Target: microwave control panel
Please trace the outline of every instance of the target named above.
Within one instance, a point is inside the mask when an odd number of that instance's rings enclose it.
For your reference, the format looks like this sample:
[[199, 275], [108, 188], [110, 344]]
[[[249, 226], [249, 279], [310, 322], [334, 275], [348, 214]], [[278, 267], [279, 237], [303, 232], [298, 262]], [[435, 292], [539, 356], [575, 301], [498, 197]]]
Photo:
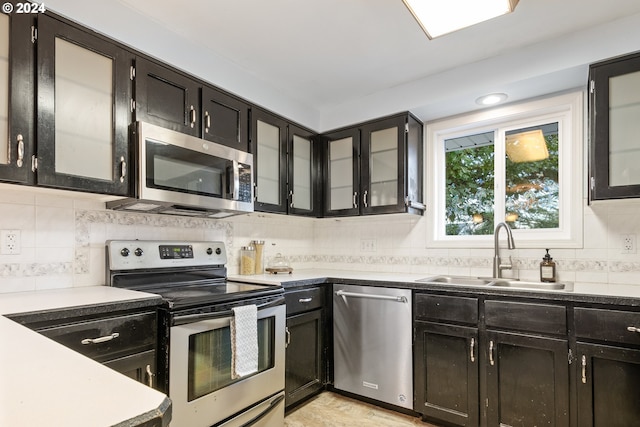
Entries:
[[239, 184], [238, 193], [234, 198], [239, 201], [244, 202], [252, 202], [252, 189], [253, 185], [252, 180], [251, 168], [249, 165], [239, 164]]

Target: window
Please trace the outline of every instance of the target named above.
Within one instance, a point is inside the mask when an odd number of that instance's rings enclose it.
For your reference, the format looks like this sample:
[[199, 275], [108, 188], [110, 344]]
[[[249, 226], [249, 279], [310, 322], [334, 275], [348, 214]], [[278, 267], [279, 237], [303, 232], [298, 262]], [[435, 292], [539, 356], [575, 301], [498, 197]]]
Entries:
[[582, 243], [582, 199], [583, 93], [577, 92], [438, 121], [427, 125], [429, 161], [428, 187], [435, 198], [427, 215], [430, 222], [430, 247], [489, 247], [493, 245], [492, 235], [497, 224], [504, 221], [512, 228], [518, 247], [580, 247]]

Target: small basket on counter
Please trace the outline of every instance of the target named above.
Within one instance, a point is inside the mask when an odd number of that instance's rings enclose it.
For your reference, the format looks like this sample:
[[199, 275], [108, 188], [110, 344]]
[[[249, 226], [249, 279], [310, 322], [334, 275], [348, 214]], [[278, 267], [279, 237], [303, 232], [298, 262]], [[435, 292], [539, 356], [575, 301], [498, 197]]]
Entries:
[[264, 270], [272, 274], [284, 273], [291, 274], [293, 270], [290, 265], [282, 255], [281, 253], [277, 253], [275, 257], [269, 262], [267, 268]]

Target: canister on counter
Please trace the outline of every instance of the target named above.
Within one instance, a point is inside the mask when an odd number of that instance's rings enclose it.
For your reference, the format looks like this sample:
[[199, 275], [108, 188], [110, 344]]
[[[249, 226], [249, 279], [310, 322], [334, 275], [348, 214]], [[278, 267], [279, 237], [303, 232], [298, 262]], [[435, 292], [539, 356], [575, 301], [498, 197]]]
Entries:
[[264, 248], [265, 240], [254, 240], [250, 243], [255, 249], [255, 274], [264, 274]]
[[240, 254], [240, 275], [251, 275], [255, 274], [256, 255], [256, 251], [254, 246], [242, 246]]

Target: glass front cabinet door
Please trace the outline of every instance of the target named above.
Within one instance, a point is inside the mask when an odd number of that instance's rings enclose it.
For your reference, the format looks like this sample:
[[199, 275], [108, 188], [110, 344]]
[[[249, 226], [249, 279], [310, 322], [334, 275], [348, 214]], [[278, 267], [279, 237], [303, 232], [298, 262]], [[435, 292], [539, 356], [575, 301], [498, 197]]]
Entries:
[[0, 180], [4, 181], [22, 183], [32, 183], [34, 178], [31, 168], [31, 159], [34, 152], [33, 113], [34, 92], [33, 83], [34, 76], [33, 55], [34, 44], [32, 40], [35, 23], [34, 17], [22, 14], [2, 14], [0, 16]]
[[591, 147], [590, 156], [590, 200], [617, 199], [621, 198], [640, 197], [640, 51], [634, 54], [605, 61], [591, 65], [589, 81], [589, 111]]
[[75, 189], [99, 193], [127, 195], [129, 179], [128, 128], [130, 117], [131, 82], [128, 74], [133, 58], [126, 50], [104, 39], [43, 15], [38, 18], [37, 74], [37, 131], [38, 135], [37, 176], [38, 184], [60, 188]]

